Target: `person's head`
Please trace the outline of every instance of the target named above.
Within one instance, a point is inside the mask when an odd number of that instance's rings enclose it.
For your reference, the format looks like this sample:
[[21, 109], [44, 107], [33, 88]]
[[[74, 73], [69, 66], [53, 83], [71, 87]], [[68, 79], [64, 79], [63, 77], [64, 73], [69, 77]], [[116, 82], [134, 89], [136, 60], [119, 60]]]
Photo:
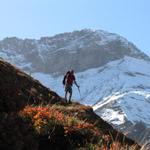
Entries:
[[70, 70], [69, 72], [68, 70], [66, 74], [70, 74]]
[[74, 74], [74, 70], [70, 70], [70, 73], [73, 74]]

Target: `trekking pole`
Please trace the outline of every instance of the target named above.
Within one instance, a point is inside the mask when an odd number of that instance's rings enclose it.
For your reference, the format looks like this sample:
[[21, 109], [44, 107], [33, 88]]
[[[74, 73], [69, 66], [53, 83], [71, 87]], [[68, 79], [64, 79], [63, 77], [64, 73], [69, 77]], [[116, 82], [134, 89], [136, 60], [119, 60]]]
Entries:
[[78, 86], [78, 90], [80, 95], [80, 99], [82, 100], [81, 95], [80, 88]]

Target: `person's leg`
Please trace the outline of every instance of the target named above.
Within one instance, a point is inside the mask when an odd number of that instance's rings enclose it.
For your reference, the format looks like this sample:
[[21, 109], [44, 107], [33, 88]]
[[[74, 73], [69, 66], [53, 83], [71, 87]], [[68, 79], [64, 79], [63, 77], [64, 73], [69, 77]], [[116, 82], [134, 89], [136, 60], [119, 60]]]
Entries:
[[65, 99], [67, 102], [67, 91], [65, 91]]
[[72, 93], [70, 93], [69, 100], [70, 103], [71, 101]]
[[67, 103], [67, 98], [68, 88], [66, 84], [65, 89], [65, 99]]
[[69, 102], [71, 102], [72, 92], [72, 87], [70, 85], [69, 91], [70, 95], [69, 98]]

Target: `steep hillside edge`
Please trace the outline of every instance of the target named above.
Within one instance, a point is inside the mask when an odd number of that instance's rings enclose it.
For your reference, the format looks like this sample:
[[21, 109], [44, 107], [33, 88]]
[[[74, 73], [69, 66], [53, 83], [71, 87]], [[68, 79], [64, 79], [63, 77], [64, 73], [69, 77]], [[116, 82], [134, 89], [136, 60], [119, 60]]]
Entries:
[[37, 81], [32, 78], [28, 75], [6, 62], [4, 61], [0, 61], [0, 85], [1, 83], [0, 92], [0, 113], [1, 111], [0, 117], [1, 121], [0, 128], [0, 149], [23, 150], [44, 150], [51, 149], [55, 150], [63, 149], [67, 150], [74, 149], [86, 149], [90, 147], [96, 148], [101, 147], [105, 148], [109, 146], [114, 147], [119, 145], [125, 149], [134, 146], [137, 150], [141, 148], [133, 141], [127, 138], [121, 133], [118, 132], [111, 126], [96, 115], [91, 107], [86, 106], [76, 103], [68, 104], [64, 103], [62, 98], [60, 97], [54, 92], [46, 88]]

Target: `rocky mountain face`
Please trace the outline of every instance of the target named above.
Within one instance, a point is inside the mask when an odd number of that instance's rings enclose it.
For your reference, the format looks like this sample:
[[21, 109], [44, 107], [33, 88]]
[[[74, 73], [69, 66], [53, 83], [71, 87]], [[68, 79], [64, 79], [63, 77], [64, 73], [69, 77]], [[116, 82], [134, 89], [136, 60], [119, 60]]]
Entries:
[[129, 42], [124, 38], [116, 34], [110, 33], [100, 30], [93, 31], [85, 29], [86, 30], [76, 31], [69, 33], [59, 34], [55, 36], [51, 37], [44, 37], [38, 40], [26, 39], [22, 40], [15, 37], [10, 38], [6, 38], [0, 42], [0, 57], [4, 58], [8, 61], [22, 68], [27, 71], [32, 72], [57, 73], [56, 72], [60, 74], [64, 73], [68, 69], [73, 68], [75, 71], [80, 72], [88, 69], [102, 66], [107, 63], [114, 60], [122, 58], [126, 55], [137, 58], [149, 59], [147, 56], [136, 48], [136, 46]]

